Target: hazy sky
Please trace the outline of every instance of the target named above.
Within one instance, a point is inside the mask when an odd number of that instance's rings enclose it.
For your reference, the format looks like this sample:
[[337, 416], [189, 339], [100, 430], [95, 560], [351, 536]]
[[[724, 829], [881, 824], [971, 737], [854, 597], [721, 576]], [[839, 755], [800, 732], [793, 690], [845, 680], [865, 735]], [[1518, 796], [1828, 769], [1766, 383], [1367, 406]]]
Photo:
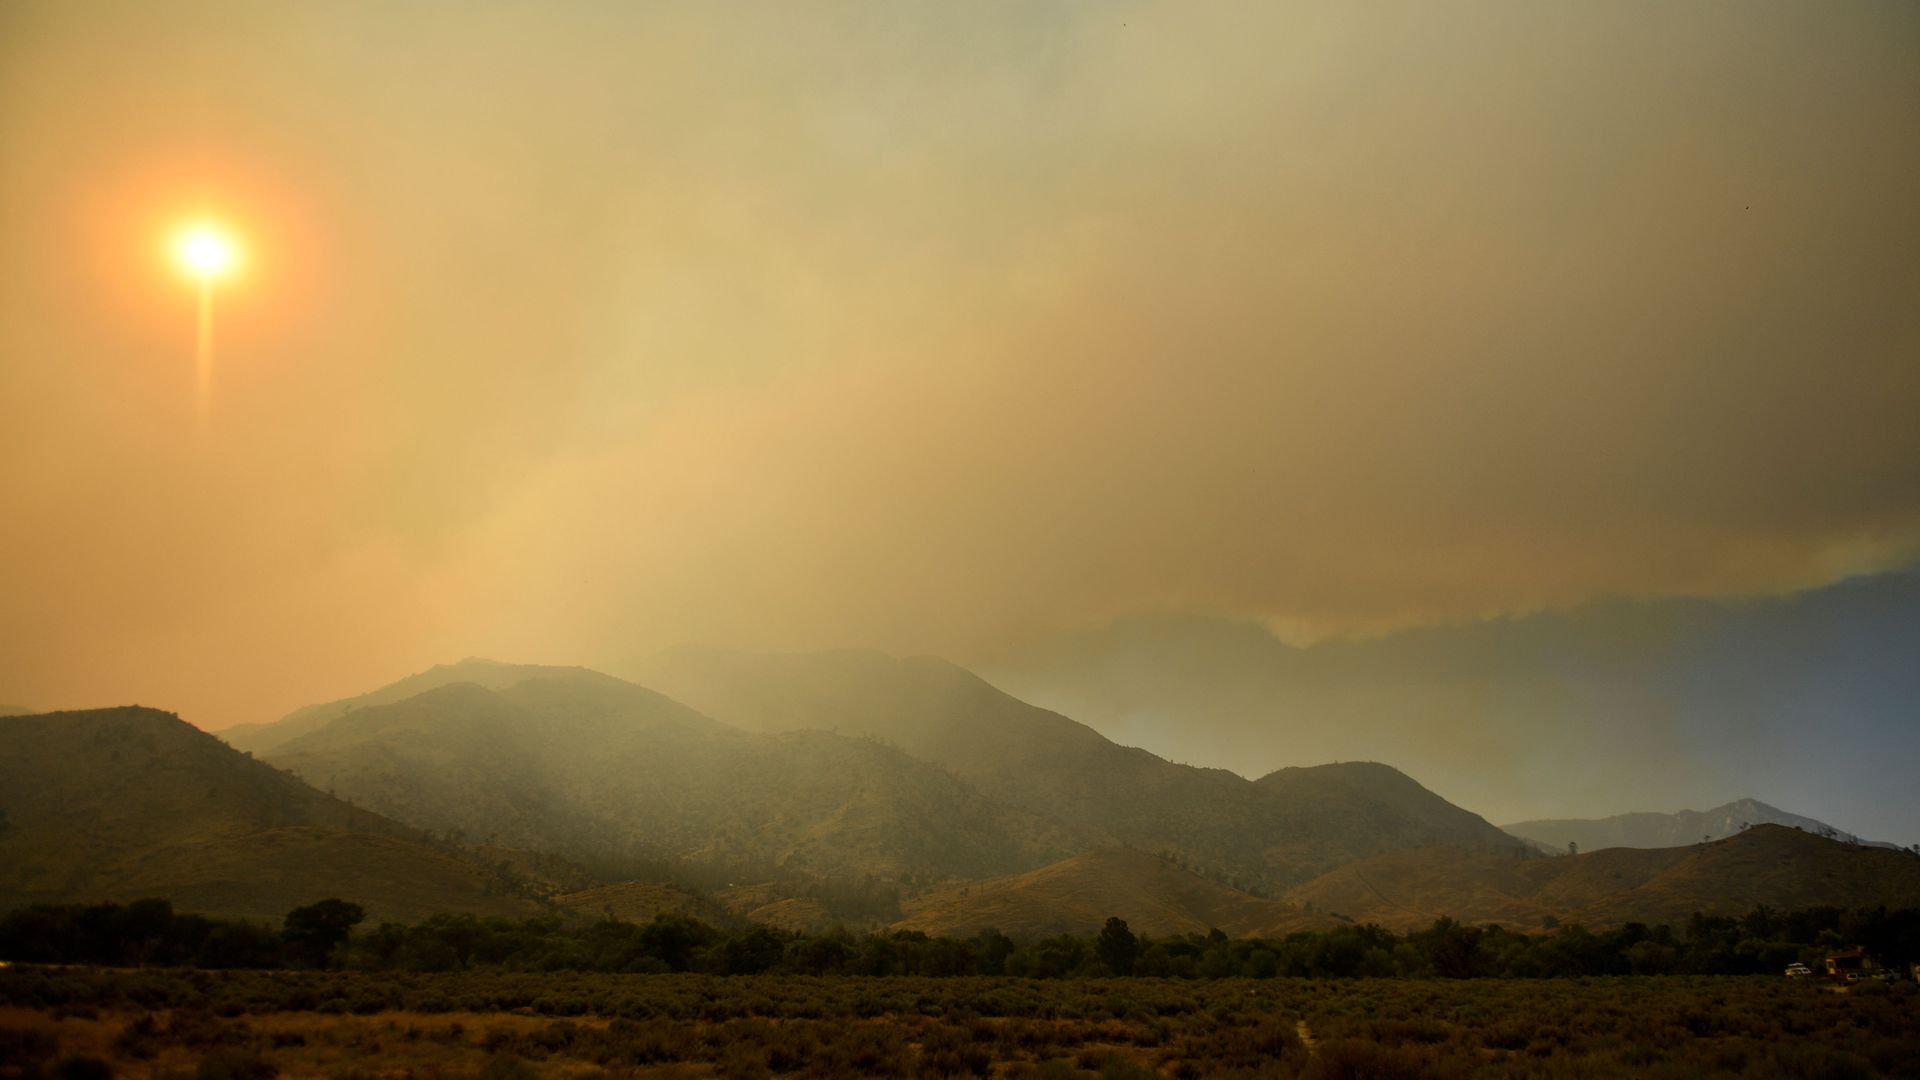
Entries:
[[[1908, 2], [1133, 4], [126, 3], [8, 0], [0, 14], [0, 700], [44, 707], [141, 701], [210, 727], [262, 719], [463, 655], [600, 664], [682, 640], [760, 648], [868, 645], [986, 664], [1037, 639], [1122, 617], [1194, 614], [1264, 622], [1299, 640], [1626, 597], [1782, 592], [1912, 561], [1920, 547], [1920, 6]], [[166, 230], [204, 206], [246, 236], [250, 269], [218, 296], [213, 421], [195, 431], [193, 290], [161, 257]]]

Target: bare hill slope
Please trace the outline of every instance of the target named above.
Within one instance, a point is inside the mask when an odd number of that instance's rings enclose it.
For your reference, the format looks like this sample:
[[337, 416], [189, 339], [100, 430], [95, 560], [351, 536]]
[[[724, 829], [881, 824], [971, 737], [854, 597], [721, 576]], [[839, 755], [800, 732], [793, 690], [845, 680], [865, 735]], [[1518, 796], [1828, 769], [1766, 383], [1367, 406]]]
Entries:
[[1536, 929], [1551, 919], [1600, 927], [1632, 921], [1679, 924], [1695, 911], [1739, 915], [1760, 904], [1783, 910], [1817, 906], [1920, 906], [1920, 857], [1896, 850], [1843, 843], [1782, 826], [1762, 824], [1727, 839], [1686, 847], [1647, 849], [1614, 848], [1568, 856], [1517, 859], [1455, 851], [1413, 850], [1388, 853], [1342, 867], [1285, 894], [1288, 901], [1320, 911], [1400, 929], [1421, 928], [1444, 914], [1469, 923], [1497, 922], [1518, 929]]
[[1258, 897], [1209, 880], [1184, 869], [1165, 858], [1125, 849], [1109, 849], [1070, 858], [1023, 874], [944, 889], [905, 902], [902, 919], [894, 928], [963, 937], [991, 928], [1019, 937], [1032, 938], [1064, 933], [1086, 934], [1098, 930], [1109, 916], [1120, 916], [1137, 932], [1158, 935], [1220, 930], [1235, 936], [1279, 934], [1331, 925], [1333, 919], [1314, 916], [1285, 903]]
[[449, 909], [515, 916], [541, 910], [509, 884], [460, 854], [436, 847], [414, 830], [336, 799], [245, 755], [166, 712], [134, 707], [0, 718], [0, 907], [44, 901], [170, 898], [183, 908], [221, 914], [276, 918], [296, 906], [333, 895], [362, 903], [376, 919], [413, 919]]

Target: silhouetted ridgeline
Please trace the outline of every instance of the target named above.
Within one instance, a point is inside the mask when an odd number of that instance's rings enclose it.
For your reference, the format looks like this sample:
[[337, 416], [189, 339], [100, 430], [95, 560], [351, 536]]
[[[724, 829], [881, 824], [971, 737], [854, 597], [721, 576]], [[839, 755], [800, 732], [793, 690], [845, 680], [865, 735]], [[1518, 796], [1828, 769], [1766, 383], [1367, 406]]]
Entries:
[[371, 971], [439, 972], [464, 970], [893, 976], [1079, 978], [1124, 975], [1185, 978], [1269, 977], [1549, 977], [1639, 974], [1777, 974], [1796, 960], [1814, 965], [1835, 948], [1858, 946], [1899, 971], [1920, 959], [1920, 909], [1814, 908], [1782, 914], [1758, 907], [1742, 918], [1696, 915], [1684, 927], [1629, 925], [1597, 934], [1575, 925], [1536, 935], [1439, 919], [1427, 929], [1403, 935], [1370, 924], [1270, 938], [1231, 939], [1220, 931], [1148, 939], [1113, 918], [1098, 935], [1060, 935], [1020, 943], [990, 929], [966, 938], [934, 937], [919, 932], [799, 934], [756, 925], [725, 931], [684, 915], [662, 915], [647, 923], [606, 922], [570, 928], [556, 918], [508, 919], [443, 913], [411, 926], [393, 923], [363, 930], [359, 905], [331, 899], [291, 911], [278, 929], [262, 923], [176, 913], [166, 901], [146, 900], [127, 905], [39, 905], [18, 909], [0, 921], [0, 957], [20, 963], [227, 968], [342, 968]]

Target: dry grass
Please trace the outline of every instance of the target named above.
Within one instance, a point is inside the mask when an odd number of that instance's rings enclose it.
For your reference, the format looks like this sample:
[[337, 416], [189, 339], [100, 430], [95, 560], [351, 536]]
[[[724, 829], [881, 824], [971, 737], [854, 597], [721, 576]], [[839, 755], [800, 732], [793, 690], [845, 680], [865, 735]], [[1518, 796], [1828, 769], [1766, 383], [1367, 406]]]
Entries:
[[[1920, 989], [1878, 984], [1842, 994], [1782, 979], [1702, 978], [1429, 981], [1421, 980], [1116, 980], [1039, 983], [1013, 979], [704, 979], [693, 975], [498, 980], [473, 976], [409, 980], [406, 1008], [361, 1012], [257, 1006], [221, 993], [223, 980], [202, 973], [175, 977], [199, 987], [165, 1011], [72, 1000], [58, 1007], [0, 1009], [0, 1077], [30, 1077], [72, 1054], [101, 1058], [121, 1077], [287, 1080], [514, 1080], [694, 1076], [1304, 1077], [1855, 1077], [1920, 1075], [1911, 1049], [1920, 1043]], [[421, 1007], [410, 1002], [449, 1001], [455, 984], [509, 1003], [513, 994], [539, 993], [522, 1005], [491, 1009]], [[291, 973], [274, 977], [293, 995], [324, 980]], [[37, 1037], [37, 1063], [17, 1052]], [[1304, 1024], [1318, 1043], [1311, 1052], [1298, 1035]], [[154, 979], [150, 971], [112, 979]]]

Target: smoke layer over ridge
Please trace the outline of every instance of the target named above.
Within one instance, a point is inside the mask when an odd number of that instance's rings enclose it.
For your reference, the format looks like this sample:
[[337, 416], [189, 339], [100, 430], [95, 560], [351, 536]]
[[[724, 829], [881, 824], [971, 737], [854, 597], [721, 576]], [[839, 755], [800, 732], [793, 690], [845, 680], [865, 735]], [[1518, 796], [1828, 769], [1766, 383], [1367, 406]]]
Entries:
[[[218, 728], [470, 653], [588, 664], [687, 639], [758, 648], [869, 645], [981, 663], [1045, 635], [1118, 618], [1181, 613], [1260, 621], [1305, 639], [1579, 604], [1598, 597], [1776, 593], [1908, 563], [1920, 550], [1920, 49], [1920, 10], [1908, 4], [1158, 5], [7, 5], [0, 17], [0, 505], [7, 506], [0, 697], [50, 706], [141, 699]], [[191, 299], [151, 254], [157, 229], [206, 202], [249, 231], [254, 269], [219, 299], [221, 361], [210, 433], [191, 430]]]

